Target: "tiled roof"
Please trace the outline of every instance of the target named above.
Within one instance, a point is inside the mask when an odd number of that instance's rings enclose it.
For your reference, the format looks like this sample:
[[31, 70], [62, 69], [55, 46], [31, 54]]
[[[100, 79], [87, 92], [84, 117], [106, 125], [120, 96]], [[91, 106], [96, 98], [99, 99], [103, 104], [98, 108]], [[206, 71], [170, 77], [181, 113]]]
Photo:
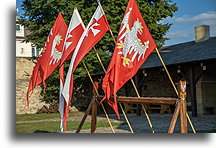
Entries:
[[[216, 37], [212, 37], [207, 40], [202, 42], [195, 43], [195, 41], [192, 41], [188, 42], [165, 47], [162, 49], [160, 51], [161, 56], [164, 61], [166, 65], [170, 65], [184, 63], [196, 61], [200, 61], [204, 60], [215, 59], [216, 57]], [[162, 65], [156, 52], [153, 52], [147, 59], [145, 63], [140, 67], [142, 68], [148, 68], [162, 66]]]

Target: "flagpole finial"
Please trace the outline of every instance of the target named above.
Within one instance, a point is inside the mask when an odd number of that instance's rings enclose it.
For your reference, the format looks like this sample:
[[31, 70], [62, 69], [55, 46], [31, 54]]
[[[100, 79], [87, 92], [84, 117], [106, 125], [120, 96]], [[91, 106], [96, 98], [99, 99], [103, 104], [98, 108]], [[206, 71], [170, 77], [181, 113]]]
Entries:
[[102, 11], [103, 11], [100, 1], [101, 0], [97, 0], [98, 4]]
[[100, 3], [101, 5], [100, 0], [97, 0], [97, 1], [100, 6]]

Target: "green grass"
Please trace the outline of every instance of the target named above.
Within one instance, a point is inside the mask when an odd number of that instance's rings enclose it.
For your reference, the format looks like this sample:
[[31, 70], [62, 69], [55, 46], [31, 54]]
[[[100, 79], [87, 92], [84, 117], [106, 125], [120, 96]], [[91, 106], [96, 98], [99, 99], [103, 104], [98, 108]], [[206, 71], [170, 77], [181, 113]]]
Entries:
[[[60, 122], [58, 121], [48, 121], [46, 122], [42, 122], [24, 123], [17, 123], [16, 126], [16, 132], [19, 133], [46, 133], [55, 132], [59, 132], [59, 126]], [[67, 130], [76, 130], [80, 122], [76, 121], [68, 121], [67, 124]], [[97, 121], [97, 127], [109, 127], [109, 126], [108, 122], [99, 121], [98, 123]], [[89, 122], [85, 122], [82, 128], [83, 129], [90, 129], [91, 125], [91, 123]], [[119, 122], [113, 122], [112, 125], [115, 126], [121, 125], [125, 123]]]
[[[60, 118], [60, 114], [58, 113], [52, 113], [50, 114], [17, 114], [16, 117], [16, 121], [24, 121], [39, 120], [43, 120], [47, 119]], [[76, 113], [74, 112], [70, 112], [69, 114], [69, 118], [70, 116], [74, 117], [83, 115], [83, 113], [81, 112], [76, 112]]]
[[[16, 132], [19, 133], [45, 133], [56, 132], [60, 132], [59, 124], [60, 126], [60, 121], [45, 121], [41, 122], [23, 123], [16, 123]], [[16, 117], [16, 121], [33, 121], [37, 120], [54, 119], [60, 119], [60, 117], [59, 113], [54, 113], [50, 114], [23, 114], [21, 115], [17, 114]], [[74, 130], [76, 130], [80, 122], [78, 121], [67, 121], [67, 131]], [[82, 118], [83, 114], [82, 112], [70, 112], [69, 115], [69, 117], [80, 117], [80, 119]], [[98, 123], [97, 121], [97, 127], [109, 127], [109, 126], [108, 122], [99, 121]], [[91, 123], [89, 122], [85, 122], [82, 128], [83, 129], [90, 129], [91, 127]], [[125, 124], [126, 123], [120, 122], [114, 122], [113, 125], [114, 126]]]

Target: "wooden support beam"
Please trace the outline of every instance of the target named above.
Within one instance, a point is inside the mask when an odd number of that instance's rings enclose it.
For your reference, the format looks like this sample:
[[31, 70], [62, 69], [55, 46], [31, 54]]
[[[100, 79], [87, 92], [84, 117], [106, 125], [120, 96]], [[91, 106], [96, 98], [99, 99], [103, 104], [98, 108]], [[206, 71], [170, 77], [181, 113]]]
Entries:
[[[136, 97], [131, 97], [119, 96], [117, 97], [118, 103], [124, 103], [139, 104], [164, 104], [175, 105], [177, 100], [177, 98], [161, 97], [138, 97], [140, 98]], [[99, 96], [101, 95], [95, 97], [99, 100], [102, 100], [104, 96]], [[110, 101], [113, 101], [113, 97], [109, 98], [112, 100]]]
[[187, 111], [186, 106], [186, 101], [184, 98], [181, 102], [180, 117], [181, 132], [182, 133], [187, 133], [187, 119], [186, 112], [187, 114], [186, 109]]
[[[138, 82], [140, 79], [138, 75], [138, 72], [135, 76], [135, 84], [137, 89], [140, 96], [142, 96], [142, 91], [139, 87], [138, 89]], [[136, 114], [137, 116], [141, 116], [141, 105], [140, 104], [136, 104]]]
[[128, 98], [129, 95], [128, 94], [128, 84], [126, 82], [124, 86], [125, 86], [125, 94]]
[[196, 92], [196, 84], [198, 81], [202, 76], [204, 72], [204, 71], [201, 72], [199, 76], [196, 77], [195, 74], [195, 69], [193, 65], [191, 65], [190, 68], [190, 78], [189, 78], [182, 69], [180, 72], [180, 73], [184, 78], [188, 83], [189, 81], [190, 86], [191, 98], [192, 102], [191, 100], [192, 110], [192, 115], [193, 117], [197, 117], [197, 107]]
[[142, 84], [146, 78], [147, 77], [143, 75], [145, 74], [141, 75], [140, 75], [139, 79], [139, 83], [137, 87], [138, 90], [141, 86], [142, 88]]
[[84, 115], [76, 131], [76, 133], [79, 133], [88, 115], [91, 109], [93, 104], [96, 100], [96, 97], [93, 96], [93, 97]]
[[202, 76], [204, 72], [205, 71], [202, 71], [199, 76], [195, 78], [195, 85], [197, 83]]
[[92, 106], [92, 110], [91, 123], [91, 133], [96, 133], [96, 129], [97, 119], [97, 108], [98, 106], [96, 101], [94, 101]]
[[190, 77], [191, 75], [190, 82], [191, 96], [192, 113], [192, 115], [193, 117], [197, 117], [197, 103], [196, 94], [196, 90], [195, 75], [195, 67], [192, 65], [191, 64], [190, 71]]
[[182, 80], [184, 81], [180, 80], [179, 83], [179, 97], [181, 100], [180, 116], [180, 123], [181, 129], [181, 133], [187, 133], [187, 114], [186, 116], [187, 112], [186, 99], [186, 81]]
[[181, 133], [186, 133], [188, 132], [187, 125], [187, 114], [186, 105], [186, 101], [185, 99], [181, 99], [177, 102], [176, 107], [172, 118], [168, 132], [169, 133], [173, 133], [175, 126], [179, 113], [180, 113], [180, 123]]
[[[88, 75], [93, 86], [94, 90], [97, 95], [99, 95], [98, 90], [98, 89], [93, 81], [93, 80], [87, 67], [83, 59], [82, 62], [85, 68]], [[115, 131], [110, 120], [108, 115], [103, 105], [103, 103], [101, 103], [101, 105], [107, 119], [111, 129], [112, 129], [113, 133], [115, 133]]]
[[173, 133], [175, 126], [178, 116], [181, 106], [181, 102], [179, 99], [176, 104], [176, 106], [171, 122], [169, 128], [168, 133]]

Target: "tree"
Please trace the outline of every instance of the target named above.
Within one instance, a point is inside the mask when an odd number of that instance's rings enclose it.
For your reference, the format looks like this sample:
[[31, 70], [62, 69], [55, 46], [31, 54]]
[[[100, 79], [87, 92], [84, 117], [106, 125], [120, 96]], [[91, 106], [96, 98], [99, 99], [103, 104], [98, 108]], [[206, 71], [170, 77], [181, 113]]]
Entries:
[[[73, 11], [73, 8], [77, 7], [86, 26], [91, 18], [97, 6], [97, 0], [24, 0], [22, 7], [24, 14], [19, 18], [19, 23], [27, 27], [31, 32], [27, 37], [25, 41], [34, 43], [39, 49], [43, 47], [50, 30], [59, 12], [61, 12], [67, 24], [69, 24]], [[167, 17], [172, 17], [174, 12], [177, 11], [177, 7], [175, 3], [172, 2], [172, 0], [136, 0], [145, 21], [158, 47], [161, 47], [168, 38], [164, 37], [166, 33], [172, 24], [162, 24], [158, 22]], [[101, 0], [101, 4], [103, 8], [114, 35], [116, 39], [118, 34], [118, 33], [121, 22], [128, 2], [128, 0]], [[108, 32], [96, 46], [98, 50], [103, 63], [107, 68], [115, 45], [111, 36]], [[44, 97], [46, 101], [47, 100], [58, 99], [59, 81], [58, 73], [56, 70], [47, 80], [47, 92]], [[90, 51], [84, 58], [91, 73], [101, 72], [102, 70], [95, 55], [94, 51]], [[80, 64], [75, 71], [75, 80], [78, 81], [82, 78], [86, 76], [85, 70], [82, 64]], [[70, 62], [66, 62], [66, 66], [67, 68]]]

